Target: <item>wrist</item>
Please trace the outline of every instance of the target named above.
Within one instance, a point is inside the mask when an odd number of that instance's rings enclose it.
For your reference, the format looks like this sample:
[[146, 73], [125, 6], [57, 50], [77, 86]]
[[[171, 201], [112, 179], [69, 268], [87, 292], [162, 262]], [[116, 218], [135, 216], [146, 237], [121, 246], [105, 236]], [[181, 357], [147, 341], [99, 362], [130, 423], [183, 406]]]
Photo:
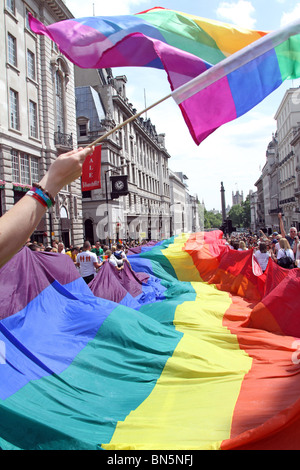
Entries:
[[61, 188], [53, 181], [49, 180], [47, 173], [40, 181], [39, 183], [55, 200], [56, 195], [57, 195]]

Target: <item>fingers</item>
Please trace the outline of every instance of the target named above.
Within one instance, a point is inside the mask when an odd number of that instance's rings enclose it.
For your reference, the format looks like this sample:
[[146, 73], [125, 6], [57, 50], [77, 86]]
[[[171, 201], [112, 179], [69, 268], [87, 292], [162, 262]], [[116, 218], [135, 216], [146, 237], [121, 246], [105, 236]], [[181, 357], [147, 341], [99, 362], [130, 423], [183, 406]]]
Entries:
[[94, 152], [94, 147], [87, 147], [83, 149], [77, 149], [80, 150], [79, 153], [80, 160], [84, 161], [86, 157]]
[[78, 154], [79, 158], [84, 160], [84, 159], [94, 151], [94, 147], [84, 147], [86, 148], [81, 147], [80, 148], [74, 149], [73, 149], [70, 151], [61, 155], [63, 158], [72, 156]]

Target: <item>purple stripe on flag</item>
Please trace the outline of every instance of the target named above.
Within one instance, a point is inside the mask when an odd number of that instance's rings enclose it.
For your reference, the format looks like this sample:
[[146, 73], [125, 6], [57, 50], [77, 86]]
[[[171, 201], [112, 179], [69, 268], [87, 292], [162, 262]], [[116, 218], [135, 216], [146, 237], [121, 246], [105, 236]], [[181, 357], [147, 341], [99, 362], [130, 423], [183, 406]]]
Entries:
[[75, 281], [79, 281], [78, 290], [83, 293], [91, 295], [90, 289], [82, 279], [71, 258], [67, 255], [55, 253], [41, 252], [34, 252], [25, 246], [7, 263], [0, 269], [0, 293], [1, 303], [0, 320], [10, 316], [23, 309], [30, 302], [35, 298], [46, 288], [55, 281], [63, 285], [69, 284]]
[[[224, 124], [233, 120], [237, 117], [236, 109], [227, 77], [224, 77], [185, 101], [179, 105], [181, 109], [192, 136], [196, 143], [203, 141], [208, 136], [214, 132], [217, 128]], [[192, 116], [192, 124], [191, 124], [189, 116]]]

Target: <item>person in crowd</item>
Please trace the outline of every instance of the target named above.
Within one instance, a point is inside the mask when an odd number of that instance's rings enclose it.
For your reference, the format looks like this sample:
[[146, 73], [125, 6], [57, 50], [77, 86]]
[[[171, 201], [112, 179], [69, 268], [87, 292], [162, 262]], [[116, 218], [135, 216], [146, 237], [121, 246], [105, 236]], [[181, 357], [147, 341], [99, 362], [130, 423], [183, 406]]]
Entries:
[[95, 274], [95, 270], [100, 268], [104, 262], [98, 263], [98, 260], [96, 254], [91, 252], [91, 245], [89, 241], [85, 241], [83, 247], [83, 252], [77, 254], [76, 264], [79, 269], [80, 273], [84, 280], [87, 284], [93, 280]]
[[247, 250], [246, 244], [245, 241], [241, 240], [239, 243], [239, 246], [238, 251], [243, 251]]
[[57, 248], [58, 253], [66, 254], [65, 253], [65, 249], [64, 244], [63, 242], [59, 242]]
[[297, 235], [295, 238], [295, 242], [293, 252], [294, 252], [295, 264], [296, 267], [300, 268], [300, 233], [299, 231]]
[[261, 268], [263, 272], [266, 270], [269, 260], [272, 256], [271, 252], [266, 248], [268, 248], [266, 243], [263, 241], [261, 241], [259, 245], [259, 249], [254, 252], [254, 255]]
[[80, 251], [80, 248], [78, 246], [74, 246], [76, 247], [73, 247], [64, 254], [68, 255], [71, 258], [74, 263], [78, 262], [77, 261], [77, 256]]
[[[292, 250], [288, 241], [287, 238], [282, 237], [279, 242], [280, 246], [280, 248], [278, 251], [276, 259], [278, 264], [283, 267], [287, 267], [289, 269], [293, 267], [295, 267], [294, 261], [295, 259], [294, 255], [294, 251]], [[287, 257], [291, 259], [293, 263], [290, 263], [290, 265], [287, 265], [283, 264], [281, 260], [286, 257]]]
[[287, 240], [289, 244], [291, 249], [293, 250], [296, 236], [297, 236], [297, 231], [296, 227], [291, 227], [288, 235], [286, 234], [282, 217], [282, 215], [280, 212], [278, 215], [280, 228], [281, 234], [281, 236]]
[[41, 251], [39, 246], [37, 244], [33, 243], [29, 244], [26, 246], [32, 251]]
[[120, 265], [119, 266], [117, 260], [113, 255], [113, 254], [111, 250], [106, 250], [105, 252], [105, 256], [106, 256], [109, 263], [113, 265], [116, 269], [120, 271], [124, 268], [123, 263]]
[[57, 251], [58, 247], [58, 241], [56, 240], [52, 240], [51, 244], [53, 249], [54, 247]]
[[102, 257], [104, 252], [103, 248], [102, 248], [100, 243], [98, 240], [95, 244], [95, 248], [94, 246], [91, 250], [91, 252], [95, 253], [98, 258], [98, 259]]
[[117, 249], [116, 245], [112, 245], [111, 250], [112, 253], [110, 257], [119, 267], [124, 265], [124, 263], [121, 252], [117, 251]]
[[118, 266], [124, 265], [124, 262], [126, 262], [129, 266], [131, 268], [130, 262], [129, 262], [123, 246], [121, 243], [117, 243], [116, 245], [112, 246], [112, 256], [116, 259]]
[[272, 236], [271, 246], [272, 250], [272, 251], [276, 258], [279, 249], [280, 249], [279, 241], [282, 236], [276, 232], [274, 232]]
[[24, 245], [38, 224], [49, 207], [55, 204], [55, 198], [61, 188], [78, 178], [82, 172], [82, 166], [87, 156], [93, 152], [94, 148], [87, 147], [73, 150], [59, 156], [50, 166], [48, 170], [37, 185], [33, 186], [31, 190], [27, 192], [25, 196], [16, 203], [10, 210], [0, 217], [0, 267], [7, 263]]

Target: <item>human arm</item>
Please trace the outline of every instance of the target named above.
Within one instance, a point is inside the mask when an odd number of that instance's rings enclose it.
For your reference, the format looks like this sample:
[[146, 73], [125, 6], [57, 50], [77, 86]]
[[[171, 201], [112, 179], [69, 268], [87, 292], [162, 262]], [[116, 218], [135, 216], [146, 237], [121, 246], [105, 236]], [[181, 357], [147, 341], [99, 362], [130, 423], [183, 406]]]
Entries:
[[299, 244], [299, 238], [297, 235], [295, 238], [294, 246], [293, 244], [293, 249], [294, 259], [296, 259], [296, 256]]
[[260, 229], [259, 231], [262, 235], [262, 237], [267, 238], [267, 235]]
[[282, 216], [282, 215], [280, 212], [278, 215], [279, 221], [279, 225], [281, 234], [283, 238], [286, 238], [286, 233], [284, 227]]
[[[38, 201], [32, 197], [25, 196], [13, 206], [13, 207], [0, 218], [0, 268], [20, 250], [37, 226], [47, 209]], [[51, 165], [48, 170], [39, 183], [54, 199], [61, 188], [78, 178], [81, 174], [83, 162], [88, 155], [92, 153], [92, 148], [80, 149], [73, 150], [65, 154], [60, 155]]]
[[275, 261], [276, 259], [275, 254], [274, 256], [274, 252], [272, 246], [269, 246], [268, 251], [268, 253], [271, 259]]
[[104, 264], [104, 261], [103, 261], [99, 263], [97, 262], [95, 262], [93, 263], [95, 268], [98, 269]]

